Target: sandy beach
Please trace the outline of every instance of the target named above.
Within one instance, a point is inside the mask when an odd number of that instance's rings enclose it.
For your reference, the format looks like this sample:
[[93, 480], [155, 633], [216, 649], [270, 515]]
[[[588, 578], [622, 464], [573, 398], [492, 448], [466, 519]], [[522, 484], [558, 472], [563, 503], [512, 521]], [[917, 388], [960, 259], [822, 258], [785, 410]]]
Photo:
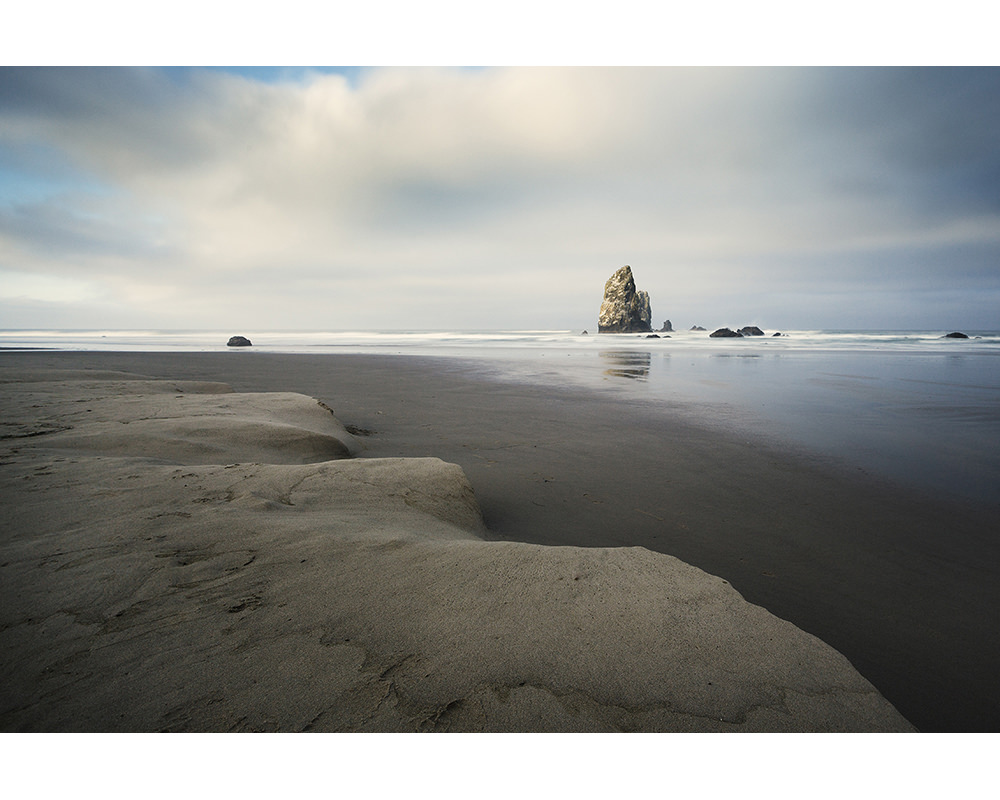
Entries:
[[996, 510], [921, 496], [834, 469], [820, 461], [728, 437], [645, 406], [558, 387], [494, 381], [459, 361], [410, 357], [36, 352], [0, 354], [3, 410], [3, 730], [629, 730], [674, 731], [784, 730], [995, 731], [1000, 711], [994, 677], [1000, 646], [993, 619], [998, 604]]

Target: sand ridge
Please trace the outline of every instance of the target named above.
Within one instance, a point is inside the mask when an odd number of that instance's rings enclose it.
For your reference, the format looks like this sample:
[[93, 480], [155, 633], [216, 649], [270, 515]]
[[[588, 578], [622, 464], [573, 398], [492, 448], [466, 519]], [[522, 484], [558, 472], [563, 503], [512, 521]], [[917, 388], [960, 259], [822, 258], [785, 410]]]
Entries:
[[57, 370], [52, 381], [45, 382], [43, 373], [33, 372], [25, 383], [1, 384], [12, 397], [27, 391], [33, 399], [34, 416], [18, 423], [8, 417], [0, 428], [0, 436], [14, 438], [46, 433], [46, 448], [107, 455], [123, 455], [189, 464], [225, 461], [258, 461], [272, 463], [304, 463], [350, 457], [361, 451], [361, 446], [319, 401], [293, 393], [235, 393], [225, 384], [191, 381], [160, 381], [121, 373], [105, 372], [97, 379], [75, 380]]
[[119, 373], [72, 375], [35, 371], [23, 381], [7, 369], [0, 381], [4, 412], [0, 476], [6, 529], [0, 547], [3, 664], [0, 726], [3, 730], [552, 731], [912, 730], [911, 726], [841, 655], [811, 635], [745, 601], [728, 583], [673, 558], [641, 548], [550, 547], [489, 540], [472, 488], [460, 467], [432, 458], [370, 458], [327, 408], [304, 395], [235, 393], [216, 383], [158, 381]]

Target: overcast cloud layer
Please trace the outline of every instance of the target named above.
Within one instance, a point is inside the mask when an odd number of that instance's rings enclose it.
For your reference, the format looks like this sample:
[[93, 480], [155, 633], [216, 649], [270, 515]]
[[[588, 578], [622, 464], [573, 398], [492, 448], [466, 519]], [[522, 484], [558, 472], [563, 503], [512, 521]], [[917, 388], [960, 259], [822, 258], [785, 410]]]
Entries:
[[677, 327], [757, 324], [773, 328], [1000, 328], [1000, 69], [368, 69], [343, 75], [293, 71], [270, 82], [214, 70], [0, 69], [0, 327], [204, 328], [246, 331], [289, 328], [595, 328], [604, 282], [620, 265], [631, 264], [638, 286], [650, 293], [656, 326], [669, 317]]

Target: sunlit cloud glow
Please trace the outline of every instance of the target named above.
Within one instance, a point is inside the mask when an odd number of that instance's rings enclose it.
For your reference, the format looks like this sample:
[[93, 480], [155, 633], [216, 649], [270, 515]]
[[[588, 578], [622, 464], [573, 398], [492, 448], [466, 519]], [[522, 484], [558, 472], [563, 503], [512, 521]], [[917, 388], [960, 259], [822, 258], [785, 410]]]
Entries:
[[[0, 271], [28, 278], [1, 278], [0, 314], [56, 327], [74, 303], [72, 318], [103, 326], [304, 328], [593, 327], [605, 279], [626, 262], [652, 298], [654, 316], [685, 325], [764, 322], [781, 327], [1000, 327], [1000, 144], [1000, 71], [993, 69], [382, 69], [349, 72], [294, 70], [266, 77], [215, 70], [99, 69], [4, 69], [0, 86]], [[954, 290], [965, 300], [936, 302]], [[16, 153], [35, 153], [26, 166]]]

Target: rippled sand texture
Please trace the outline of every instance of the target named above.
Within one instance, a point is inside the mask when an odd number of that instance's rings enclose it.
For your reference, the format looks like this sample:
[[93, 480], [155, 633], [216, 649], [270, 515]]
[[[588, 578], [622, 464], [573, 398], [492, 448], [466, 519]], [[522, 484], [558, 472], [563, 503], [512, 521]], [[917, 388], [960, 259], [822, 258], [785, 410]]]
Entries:
[[325, 406], [304, 395], [236, 393], [222, 383], [153, 380], [119, 372], [2, 369], [0, 383], [4, 412], [0, 475], [4, 521], [0, 552], [2, 598], [0, 727], [6, 731], [421, 731], [830, 731], [906, 731], [912, 727], [839, 653], [809, 634], [747, 602], [724, 580], [647, 548], [553, 547], [487, 540], [474, 492], [461, 468], [434, 458], [364, 458], [363, 448]]

